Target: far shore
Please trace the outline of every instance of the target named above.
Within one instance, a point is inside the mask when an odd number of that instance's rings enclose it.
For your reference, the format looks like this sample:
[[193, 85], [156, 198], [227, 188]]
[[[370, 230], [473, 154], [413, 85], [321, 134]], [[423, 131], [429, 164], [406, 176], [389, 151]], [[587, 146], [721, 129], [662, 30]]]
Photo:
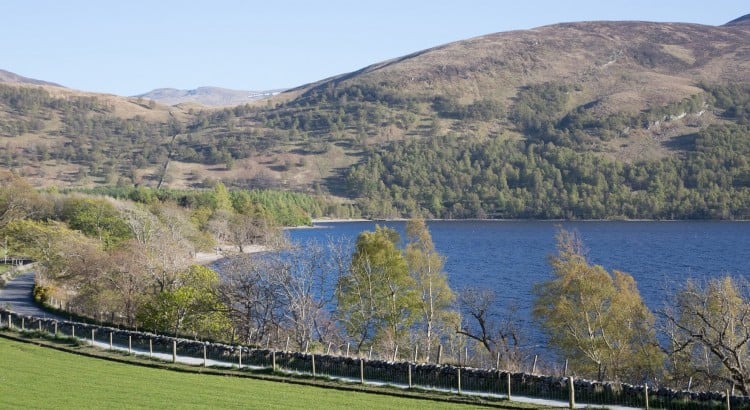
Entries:
[[351, 222], [368, 222], [373, 221], [369, 219], [359, 218], [350, 219], [342, 218], [320, 218], [318, 219], [312, 219], [312, 224], [328, 223]]
[[[216, 246], [215, 252], [196, 252], [194, 258], [194, 262], [198, 264], [208, 264], [231, 255], [240, 253], [238, 247], [228, 245]], [[271, 248], [263, 245], [249, 245], [243, 247], [243, 254], [249, 254], [258, 253], [267, 251]]]
[[[704, 221], [711, 222], [750, 222], [750, 220], [738, 219], [727, 220], [719, 219], [629, 219], [625, 218], [595, 219], [538, 219], [528, 218], [492, 219], [486, 218], [482, 219], [478, 218], [463, 218], [459, 219], [441, 218], [426, 218], [425, 222], [551, 222], [555, 223], [572, 222], [700, 222]], [[335, 223], [356, 222], [402, 222], [409, 221], [411, 218], [400, 218], [366, 219], [362, 218], [356, 219], [319, 218], [321, 219], [312, 219], [313, 224]], [[290, 227], [286, 229], [309, 228], [313, 226], [301, 226], [297, 227]]]

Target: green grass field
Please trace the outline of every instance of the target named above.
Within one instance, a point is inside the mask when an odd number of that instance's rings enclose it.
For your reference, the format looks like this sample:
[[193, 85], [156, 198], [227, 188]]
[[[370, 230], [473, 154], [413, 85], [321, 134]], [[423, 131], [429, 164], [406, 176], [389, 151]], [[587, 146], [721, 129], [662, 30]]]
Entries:
[[254, 408], [273, 409], [304, 408], [433, 409], [454, 408], [469, 409], [473, 406], [312, 387], [243, 378], [184, 373], [124, 364], [82, 356], [0, 338], [0, 408], [234, 408]]

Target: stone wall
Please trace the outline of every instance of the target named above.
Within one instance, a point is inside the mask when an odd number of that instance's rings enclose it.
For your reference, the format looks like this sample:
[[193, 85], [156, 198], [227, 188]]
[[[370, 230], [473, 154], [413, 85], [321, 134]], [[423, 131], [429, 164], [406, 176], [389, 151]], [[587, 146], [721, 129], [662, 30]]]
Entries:
[[[283, 352], [217, 343], [211, 343], [82, 323], [24, 316], [20, 316], [0, 307], [0, 327], [8, 327], [8, 317], [12, 315], [13, 328], [20, 328], [22, 318], [25, 329], [32, 331], [40, 329], [51, 333], [54, 328], [61, 334], [70, 335], [75, 326], [75, 335], [84, 340], [89, 340], [93, 329], [97, 342], [107, 343], [111, 335], [113, 344], [126, 347], [130, 342], [134, 349], [145, 350], [145, 345], [155, 351], [172, 353], [173, 342], [176, 342], [178, 356], [203, 358], [204, 350], [208, 359], [232, 363], [270, 368], [274, 360], [278, 368], [288, 371], [313, 374], [313, 360], [316, 374], [359, 381], [363, 373], [367, 381], [406, 386], [432, 388], [455, 391], [460, 388], [464, 391], [506, 395], [510, 376], [511, 395], [547, 398], [567, 401], [569, 393], [569, 379], [524, 373], [510, 373], [491, 369], [461, 368], [450, 365], [420, 364], [297, 352]], [[645, 403], [645, 386], [574, 379], [576, 402], [592, 404], [614, 404], [643, 407]], [[661, 387], [649, 389], [649, 400], [652, 407], [704, 409], [726, 408], [726, 394], [717, 392], [698, 392], [678, 391]], [[750, 397], [731, 396], [732, 409], [750, 409]]]

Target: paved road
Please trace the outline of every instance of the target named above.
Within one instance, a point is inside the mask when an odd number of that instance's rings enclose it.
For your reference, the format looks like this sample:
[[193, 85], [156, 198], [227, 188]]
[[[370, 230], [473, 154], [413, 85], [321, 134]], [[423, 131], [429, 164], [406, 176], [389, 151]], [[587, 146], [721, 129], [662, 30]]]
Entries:
[[28, 271], [21, 274], [7, 283], [4, 287], [0, 288], [0, 307], [7, 308], [21, 315], [43, 317], [61, 320], [68, 320], [65, 317], [47, 312], [38, 307], [34, 301], [32, 295], [35, 273], [32, 271]]

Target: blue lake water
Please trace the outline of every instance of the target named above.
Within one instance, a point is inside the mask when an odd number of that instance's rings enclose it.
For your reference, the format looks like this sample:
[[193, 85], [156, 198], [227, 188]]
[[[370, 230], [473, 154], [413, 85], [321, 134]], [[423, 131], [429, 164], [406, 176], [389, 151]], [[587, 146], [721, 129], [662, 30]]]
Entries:
[[[451, 287], [456, 291], [471, 285], [493, 289], [500, 303], [517, 305], [522, 320], [527, 320], [532, 302], [532, 288], [534, 284], [551, 278], [551, 269], [546, 259], [555, 252], [555, 237], [558, 226], [579, 232], [587, 249], [589, 262], [601, 265], [610, 272], [615, 269], [629, 273], [634, 277], [645, 303], [653, 310], [663, 309], [667, 295], [689, 278], [704, 279], [728, 274], [742, 276], [750, 274], [750, 222], [689, 221], [669, 222], [624, 222], [596, 221], [574, 222], [524, 221], [435, 221], [427, 223], [437, 250], [446, 257], [445, 269]], [[374, 230], [376, 222], [321, 223], [312, 229], [293, 229], [288, 231], [289, 238], [296, 243], [311, 240], [325, 241], [330, 238], [350, 240], [353, 244], [360, 232]], [[377, 224], [394, 228], [404, 235], [405, 222], [377, 222]], [[539, 339], [538, 331], [531, 330], [532, 339]], [[542, 340], [532, 340], [534, 345]]]

